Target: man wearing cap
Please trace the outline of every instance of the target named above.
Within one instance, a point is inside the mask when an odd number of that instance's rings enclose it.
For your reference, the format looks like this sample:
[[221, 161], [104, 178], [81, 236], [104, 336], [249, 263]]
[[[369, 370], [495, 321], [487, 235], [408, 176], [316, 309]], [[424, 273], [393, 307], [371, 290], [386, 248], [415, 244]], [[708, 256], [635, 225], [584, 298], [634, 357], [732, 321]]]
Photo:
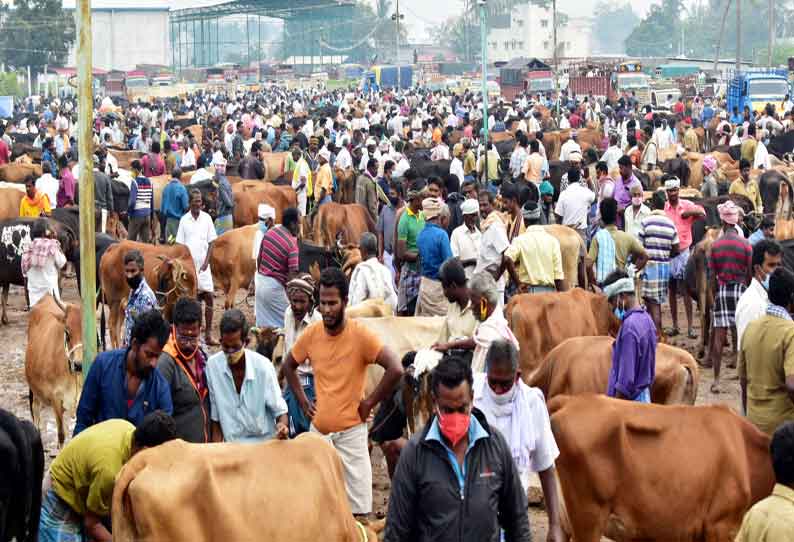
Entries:
[[510, 246], [505, 252], [503, 256], [504, 265], [519, 293], [531, 293], [561, 291], [565, 289], [560, 245], [558, 240], [547, 232], [540, 224], [541, 220], [541, 209], [535, 201], [527, 201], [521, 209], [522, 217], [527, 230], [512, 240]]
[[570, 139], [563, 144], [560, 150], [560, 161], [566, 162], [570, 161], [570, 157], [571, 153], [576, 152], [581, 156], [582, 152], [580, 145], [577, 142], [577, 134], [575, 129], [570, 132]]
[[318, 158], [319, 166], [317, 173], [316, 184], [314, 188], [314, 194], [317, 206], [318, 207], [321, 205], [332, 201], [333, 187], [333, 177], [330, 162], [330, 151], [324, 146], [318, 153]]
[[479, 205], [477, 200], [473, 199], [466, 199], [461, 203], [460, 207], [464, 223], [453, 230], [450, 240], [452, 255], [459, 259], [461, 264], [464, 268], [467, 280], [472, 275], [478, 259], [481, 237], [482, 235], [477, 225], [479, 214]]
[[717, 207], [722, 224], [722, 232], [719, 238], [712, 244], [708, 262], [714, 299], [714, 306], [711, 342], [709, 354], [703, 365], [705, 367], [714, 366], [714, 381], [711, 386], [711, 393], [720, 393], [720, 370], [722, 351], [728, 329], [735, 326], [736, 305], [752, 276], [752, 249], [748, 241], [735, 230], [743, 212], [732, 200], [729, 200]]
[[690, 247], [692, 243], [692, 224], [698, 219], [706, 215], [704, 209], [688, 200], [679, 199], [680, 180], [673, 176], [665, 176], [663, 180], [668, 199], [664, 209], [666, 215], [675, 224], [679, 240], [679, 254], [670, 260], [670, 304], [673, 327], [665, 330], [666, 335], [673, 337], [679, 334], [677, 304], [677, 296], [679, 291], [683, 297], [688, 329], [688, 336], [695, 339], [697, 335], [692, 328], [692, 302], [683, 283], [685, 270], [690, 254]]
[[703, 158], [702, 168], [703, 174], [703, 182], [700, 189], [703, 198], [713, 198], [719, 196], [719, 186], [717, 180], [713, 174], [717, 167], [717, 161], [713, 156], [708, 155]]
[[421, 278], [416, 307], [416, 316], [442, 316], [446, 314], [447, 304], [439, 277], [439, 267], [448, 259], [453, 257], [444, 219], [448, 219], [448, 211], [444, 203], [440, 199], [431, 197], [422, 200], [422, 207], [425, 220], [425, 226], [417, 237], [416, 242], [419, 257]]
[[233, 229], [233, 218], [234, 198], [232, 188], [225, 174], [227, 161], [222, 157], [218, 159], [213, 159], [212, 165], [215, 169], [214, 181], [218, 186], [218, 200], [217, 217], [214, 222], [217, 236]]
[[257, 228], [252, 245], [252, 259], [257, 261], [262, 239], [266, 232], [275, 225], [275, 209], [267, 204], [263, 203], [258, 205], [258, 219]]

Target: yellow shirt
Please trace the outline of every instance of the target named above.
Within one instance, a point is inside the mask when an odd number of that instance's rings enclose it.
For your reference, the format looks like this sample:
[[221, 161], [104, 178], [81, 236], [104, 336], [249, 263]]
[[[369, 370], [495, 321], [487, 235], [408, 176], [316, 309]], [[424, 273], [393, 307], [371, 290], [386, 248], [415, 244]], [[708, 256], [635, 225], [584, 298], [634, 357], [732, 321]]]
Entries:
[[745, 184], [741, 178], [738, 178], [730, 184], [729, 194], [739, 194], [748, 197], [753, 204], [756, 211], [763, 214], [763, 204], [760, 195], [760, 191], [756, 182], [752, 180]]
[[473, 151], [469, 150], [465, 155], [463, 163], [464, 176], [474, 175], [476, 168], [476, 160]]
[[785, 377], [794, 375], [794, 322], [771, 315], [765, 315], [748, 325], [742, 336], [738, 370], [740, 376], [745, 376], [747, 380], [747, 418], [761, 430], [772, 436], [779, 425], [787, 421], [794, 421], [794, 403], [789, 396], [785, 384]]
[[88, 511], [100, 516], [110, 516], [115, 477], [131, 456], [132, 442], [135, 426], [123, 419], [112, 419], [87, 428], [67, 444], [53, 462], [50, 469], [54, 492], [81, 516]]
[[324, 188], [327, 196], [331, 196], [333, 192], [333, 183], [332, 172], [329, 164], [327, 163], [319, 168], [317, 172], [316, 184], [314, 192], [315, 199], [319, 202], [322, 189]]
[[684, 146], [687, 151], [694, 152], [699, 152], [699, 140], [697, 134], [693, 128], [686, 129], [684, 136]]
[[526, 232], [515, 238], [505, 253], [506, 257], [519, 264], [517, 271], [519, 279], [522, 283], [534, 286], [544, 286], [555, 287], [554, 280], [564, 280], [560, 245], [558, 240], [544, 230], [543, 226], [536, 225], [528, 227]]
[[463, 338], [469, 338], [473, 337], [477, 322], [474, 316], [470, 301], [462, 311], [460, 305], [456, 302], [448, 303], [448, 310], [438, 338], [437, 342], [444, 343]]
[[752, 164], [754, 162], [755, 154], [757, 147], [757, 141], [753, 138], [749, 137], [741, 143], [740, 152], [740, 157], [747, 160]]
[[51, 211], [51, 206], [47, 194], [37, 192], [36, 197], [32, 200], [26, 195], [21, 199], [20, 206], [19, 217], [30, 217], [35, 218], [40, 217], [42, 212], [48, 215]]
[[745, 515], [739, 532], [736, 537], [735, 542], [794, 542], [794, 489], [781, 484], [775, 484], [772, 495], [756, 503]]

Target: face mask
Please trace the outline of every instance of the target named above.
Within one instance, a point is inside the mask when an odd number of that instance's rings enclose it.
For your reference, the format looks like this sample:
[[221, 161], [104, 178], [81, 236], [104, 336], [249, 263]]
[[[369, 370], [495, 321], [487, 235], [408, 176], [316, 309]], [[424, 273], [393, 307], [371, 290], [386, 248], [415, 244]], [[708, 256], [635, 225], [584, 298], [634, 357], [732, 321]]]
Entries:
[[767, 274], [764, 279], [762, 283], [763, 288], [767, 291], [769, 290], [770, 274]]
[[232, 366], [238, 364], [243, 358], [245, 352], [243, 347], [241, 349], [235, 352], [229, 353], [226, 354], [227, 360], [229, 365]]
[[439, 427], [442, 434], [454, 447], [459, 443], [468, 432], [470, 421], [470, 414], [466, 414], [457, 412], [443, 415], [438, 412]]
[[506, 392], [501, 394], [496, 392], [489, 386], [486, 387], [490, 393], [492, 401], [496, 404], [502, 406], [509, 404], [512, 402], [516, 393], [517, 386], [515, 384]]
[[128, 285], [132, 290], [136, 290], [141, 283], [143, 279], [143, 275], [139, 274], [132, 277], [127, 277], [127, 283]]
[[396, 198], [389, 197], [390, 204], [395, 207], [396, 207], [399, 201], [399, 199], [395, 197]]
[[641, 196], [633, 196], [631, 200], [633, 205], [638, 206], [640, 206], [643, 202], [643, 197]]

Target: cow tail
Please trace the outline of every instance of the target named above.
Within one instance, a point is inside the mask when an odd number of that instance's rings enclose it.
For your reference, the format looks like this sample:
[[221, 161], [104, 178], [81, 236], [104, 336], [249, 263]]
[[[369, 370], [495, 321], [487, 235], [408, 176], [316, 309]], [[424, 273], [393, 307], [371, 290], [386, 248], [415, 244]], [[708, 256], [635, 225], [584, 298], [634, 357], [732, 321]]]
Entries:
[[31, 416], [31, 419], [33, 419], [33, 393], [29, 386], [28, 394], [28, 398], [29, 408]]
[[101, 290], [101, 304], [100, 309], [101, 313], [100, 320], [100, 341], [102, 346], [102, 350], [106, 352], [106, 325], [105, 306], [106, 302], [104, 290]]

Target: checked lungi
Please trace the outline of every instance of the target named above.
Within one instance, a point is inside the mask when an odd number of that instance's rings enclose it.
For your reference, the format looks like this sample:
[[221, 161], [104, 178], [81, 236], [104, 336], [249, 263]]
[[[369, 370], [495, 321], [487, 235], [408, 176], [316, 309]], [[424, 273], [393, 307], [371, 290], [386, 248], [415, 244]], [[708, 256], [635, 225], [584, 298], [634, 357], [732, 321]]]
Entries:
[[83, 532], [83, 519], [64, 501], [56, 493], [50, 486], [46, 492], [43, 500], [39, 524], [39, 542], [83, 542], [85, 538]]
[[744, 284], [738, 283], [730, 283], [722, 285], [718, 285], [717, 294], [714, 301], [713, 324], [713, 328], [729, 328], [735, 326], [735, 321], [736, 307], [739, 299], [746, 288]]
[[668, 286], [671, 275], [669, 262], [659, 262], [651, 261], [644, 267], [642, 278], [642, 298], [656, 304], [662, 305], [667, 301], [668, 295]]
[[419, 272], [409, 269], [408, 265], [403, 265], [401, 269], [398, 293], [398, 311], [405, 312], [411, 303], [418, 295], [421, 276]]

